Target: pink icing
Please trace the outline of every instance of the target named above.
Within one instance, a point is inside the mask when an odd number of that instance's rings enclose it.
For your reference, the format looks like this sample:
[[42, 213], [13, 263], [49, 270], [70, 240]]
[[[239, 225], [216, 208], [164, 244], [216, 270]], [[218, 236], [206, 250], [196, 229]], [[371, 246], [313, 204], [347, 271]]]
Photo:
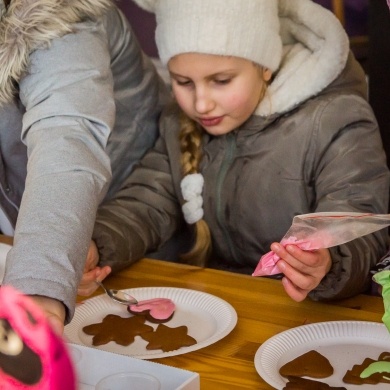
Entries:
[[173, 313], [176, 307], [172, 300], [165, 298], [156, 298], [152, 299], [140, 301], [139, 300], [138, 304], [129, 305], [129, 309], [133, 312], [140, 313], [140, 312], [149, 311], [149, 314], [154, 318], [159, 320], [163, 320], [169, 318]]
[[[273, 275], [282, 273], [277, 264], [280, 259], [280, 257], [272, 251], [270, 251], [261, 257], [257, 266], [255, 270], [251, 276], [260, 276]], [[289, 238], [280, 242], [281, 245], [285, 246], [291, 244], [297, 245], [301, 249], [306, 250], [315, 249], [310, 242], [301, 241], [297, 241], [296, 237], [289, 237]]]

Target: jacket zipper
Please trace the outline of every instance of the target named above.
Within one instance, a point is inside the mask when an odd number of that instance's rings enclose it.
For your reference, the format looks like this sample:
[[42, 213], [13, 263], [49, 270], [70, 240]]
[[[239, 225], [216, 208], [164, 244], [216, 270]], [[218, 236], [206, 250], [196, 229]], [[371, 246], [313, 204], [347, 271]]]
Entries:
[[216, 183], [216, 188], [217, 200], [216, 205], [217, 211], [216, 209], [217, 220], [219, 224], [226, 242], [230, 251], [232, 257], [236, 262], [240, 264], [232, 241], [228, 229], [225, 227], [227, 226], [222, 209], [222, 201], [221, 203], [223, 183], [226, 177], [227, 172], [232, 162], [235, 155], [236, 147], [235, 133], [230, 133], [226, 136], [227, 146], [227, 152], [226, 152], [220, 169], [218, 175]]

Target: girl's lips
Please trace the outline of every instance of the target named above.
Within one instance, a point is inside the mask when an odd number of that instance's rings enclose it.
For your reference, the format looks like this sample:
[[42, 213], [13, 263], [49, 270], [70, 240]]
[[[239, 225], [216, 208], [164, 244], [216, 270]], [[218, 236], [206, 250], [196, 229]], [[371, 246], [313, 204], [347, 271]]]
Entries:
[[203, 118], [199, 118], [199, 121], [202, 126], [206, 127], [215, 126], [221, 123], [223, 119], [223, 116], [218, 116], [220, 117]]

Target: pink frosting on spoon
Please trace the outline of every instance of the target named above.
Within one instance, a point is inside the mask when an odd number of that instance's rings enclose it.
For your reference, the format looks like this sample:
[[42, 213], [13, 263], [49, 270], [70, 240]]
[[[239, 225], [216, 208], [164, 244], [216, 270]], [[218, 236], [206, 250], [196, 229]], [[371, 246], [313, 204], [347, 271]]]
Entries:
[[172, 300], [165, 298], [155, 298], [153, 299], [139, 301], [138, 304], [129, 305], [129, 309], [133, 312], [140, 313], [140, 312], [149, 311], [149, 315], [158, 320], [163, 320], [169, 318], [173, 313], [176, 307]]

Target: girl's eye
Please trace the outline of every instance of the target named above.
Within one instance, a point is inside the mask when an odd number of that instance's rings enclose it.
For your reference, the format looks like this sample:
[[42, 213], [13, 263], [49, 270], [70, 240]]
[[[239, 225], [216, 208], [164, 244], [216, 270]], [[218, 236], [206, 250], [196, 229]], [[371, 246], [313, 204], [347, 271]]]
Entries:
[[214, 83], [215, 82], [217, 84], [221, 85], [225, 85], [231, 82], [232, 79], [230, 78], [226, 78], [228, 79], [215, 79]]
[[180, 86], [191, 86], [192, 84], [193, 83], [189, 80], [175, 80], [176, 84]]

